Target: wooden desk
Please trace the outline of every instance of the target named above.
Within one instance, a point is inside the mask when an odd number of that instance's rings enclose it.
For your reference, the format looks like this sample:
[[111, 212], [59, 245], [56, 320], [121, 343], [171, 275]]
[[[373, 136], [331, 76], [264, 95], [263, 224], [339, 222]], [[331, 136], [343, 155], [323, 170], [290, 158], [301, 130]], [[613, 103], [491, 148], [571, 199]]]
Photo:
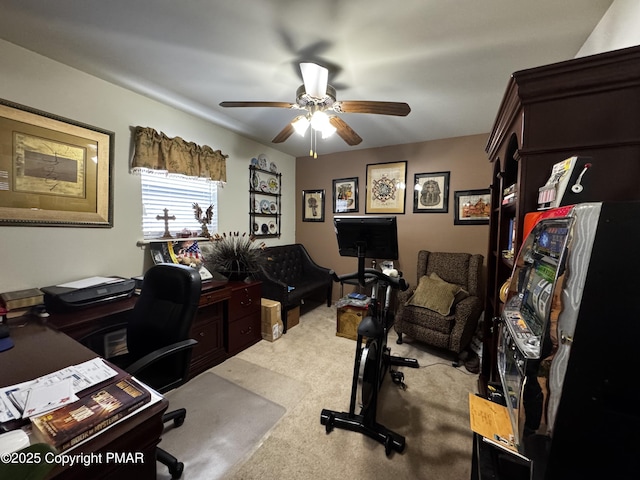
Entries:
[[[234, 282], [204, 281], [198, 310], [190, 332], [190, 337], [198, 341], [193, 351], [189, 375], [192, 378], [261, 340], [261, 313], [260, 306], [262, 282]], [[65, 312], [51, 312], [48, 323], [75, 339], [79, 339], [102, 328], [120, 324], [125, 325], [134, 306], [138, 296], [88, 308]]]
[[[88, 467], [80, 465], [70, 468], [55, 467], [49, 478], [62, 479], [101, 479], [116, 478], [120, 480], [133, 479], [156, 479], [156, 468], [155, 449], [159, 442], [163, 429], [162, 416], [168, 405], [164, 399], [93, 437], [87, 442], [66, 452], [70, 454], [85, 453], [103, 453], [103, 460], [107, 452], [143, 452], [144, 462], [137, 464], [103, 464], [94, 463]], [[80, 344], [65, 334], [52, 329], [45, 323], [32, 319], [24, 326], [10, 326], [14, 348], [0, 353], [0, 386], [6, 386], [34, 379], [72, 365], [78, 364], [96, 357], [95, 353]], [[124, 372], [120, 371], [120, 375], [124, 376]]]

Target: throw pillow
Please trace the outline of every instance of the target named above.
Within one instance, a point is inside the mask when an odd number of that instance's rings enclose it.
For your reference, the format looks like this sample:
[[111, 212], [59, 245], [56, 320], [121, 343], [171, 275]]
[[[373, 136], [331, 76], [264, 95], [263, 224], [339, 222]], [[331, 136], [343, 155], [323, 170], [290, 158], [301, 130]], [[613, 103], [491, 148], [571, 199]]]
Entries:
[[406, 305], [412, 305], [429, 309], [443, 315], [448, 315], [454, 302], [455, 295], [460, 290], [459, 286], [445, 282], [438, 277], [435, 278], [423, 276], [420, 280], [418, 285], [414, 293], [406, 303]]
[[[457, 293], [455, 293], [454, 301], [452, 307], [452, 308], [458, 303], [466, 298], [470, 296], [469, 292], [460, 286], [459, 289]], [[448, 283], [441, 279], [437, 273], [433, 272], [430, 274], [430, 278], [437, 280], [439, 280], [443, 282]], [[456, 284], [451, 284], [454, 285]]]

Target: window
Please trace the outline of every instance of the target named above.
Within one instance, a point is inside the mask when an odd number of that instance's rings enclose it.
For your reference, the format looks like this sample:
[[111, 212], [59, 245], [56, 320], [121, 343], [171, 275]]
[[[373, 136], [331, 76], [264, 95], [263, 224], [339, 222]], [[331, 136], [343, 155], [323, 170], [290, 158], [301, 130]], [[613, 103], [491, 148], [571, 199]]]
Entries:
[[174, 175], [167, 175], [163, 172], [142, 170], [140, 173], [141, 177], [143, 213], [142, 222], [142, 231], [145, 239], [160, 238], [164, 234], [165, 224], [163, 220], [156, 217], [163, 217], [165, 207], [170, 217], [175, 215], [175, 220], [169, 220], [169, 230], [173, 236], [184, 229], [198, 234], [202, 229], [201, 223], [196, 219], [193, 204], [197, 203], [204, 211], [213, 204], [213, 217], [211, 223], [207, 225], [211, 235], [217, 232], [218, 209], [217, 204], [217, 182], [205, 179]]

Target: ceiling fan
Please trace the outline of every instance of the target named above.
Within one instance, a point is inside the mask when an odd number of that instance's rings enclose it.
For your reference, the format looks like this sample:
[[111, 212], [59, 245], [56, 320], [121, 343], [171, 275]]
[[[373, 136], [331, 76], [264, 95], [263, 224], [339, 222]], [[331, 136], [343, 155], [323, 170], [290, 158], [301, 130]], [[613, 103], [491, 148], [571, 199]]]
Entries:
[[[272, 139], [272, 143], [281, 143], [287, 140], [295, 130], [303, 136], [310, 125], [314, 131], [321, 133], [324, 139], [336, 132], [349, 146], [357, 145], [363, 140], [346, 122], [334, 113], [364, 113], [399, 116], [406, 116], [411, 112], [408, 103], [398, 102], [370, 101], [353, 100], [337, 101], [335, 88], [328, 84], [328, 71], [325, 67], [312, 63], [301, 63], [300, 67], [304, 84], [297, 89], [295, 103], [283, 102], [253, 101], [224, 101], [219, 104], [223, 107], [264, 107], [285, 108], [306, 111], [299, 115]], [[313, 135], [310, 155], [313, 155]]]

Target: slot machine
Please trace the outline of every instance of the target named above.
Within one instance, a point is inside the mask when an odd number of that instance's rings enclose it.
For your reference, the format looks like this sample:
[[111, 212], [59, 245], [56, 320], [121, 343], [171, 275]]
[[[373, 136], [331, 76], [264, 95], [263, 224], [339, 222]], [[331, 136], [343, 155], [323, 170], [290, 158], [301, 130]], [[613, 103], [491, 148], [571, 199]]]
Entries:
[[599, 474], [618, 479], [636, 477], [640, 471], [638, 430], [640, 426], [640, 415], [636, 404], [640, 399], [640, 388], [630, 369], [624, 376], [621, 362], [633, 360], [640, 335], [640, 251], [640, 202], [602, 202], [578, 204], [537, 213], [515, 261], [502, 313], [498, 337], [498, 371], [518, 453], [530, 460], [532, 479], [575, 478], [598, 478]]

